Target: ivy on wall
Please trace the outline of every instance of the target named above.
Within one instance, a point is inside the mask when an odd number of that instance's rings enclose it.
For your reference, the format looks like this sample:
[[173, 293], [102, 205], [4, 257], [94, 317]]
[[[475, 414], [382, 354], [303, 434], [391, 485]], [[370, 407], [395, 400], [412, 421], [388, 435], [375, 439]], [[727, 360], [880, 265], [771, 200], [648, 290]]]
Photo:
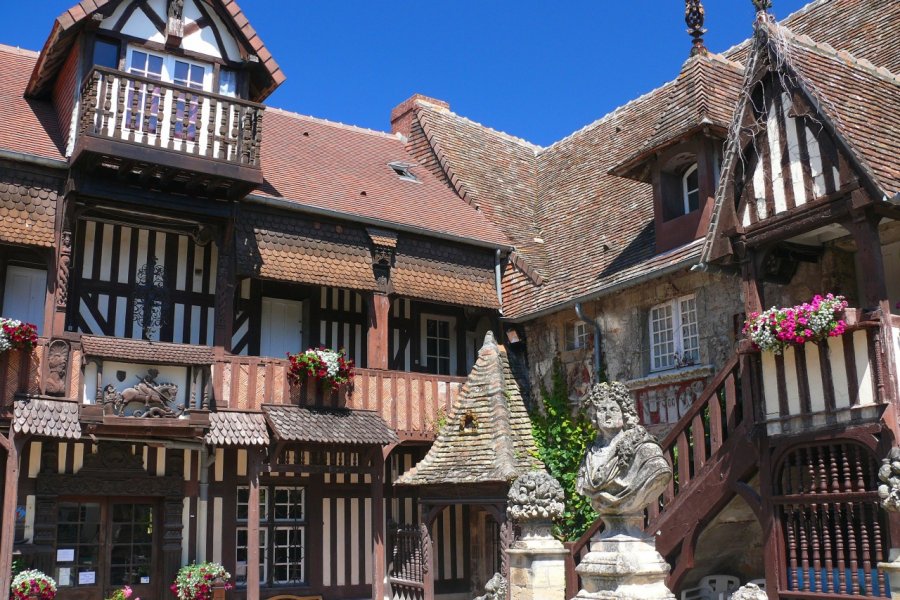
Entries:
[[587, 500], [574, 490], [579, 467], [587, 447], [597, 434], [585, 417], [579, 413], [574, 414], [569, 403], [567, 383], [563, 366], [558, 359], [554, 362], [551, 390], [542, 390], [544, 414], [536, 411], [531, 415], [533, 434], [538, 450], [538, 457], [542, 460], [550, 474], [559, 481], [564, 491], [566, 508], [563, 516], [555, 525], [554, 534], [563, 541], [571, 541], [580, 537], [598, 517]]

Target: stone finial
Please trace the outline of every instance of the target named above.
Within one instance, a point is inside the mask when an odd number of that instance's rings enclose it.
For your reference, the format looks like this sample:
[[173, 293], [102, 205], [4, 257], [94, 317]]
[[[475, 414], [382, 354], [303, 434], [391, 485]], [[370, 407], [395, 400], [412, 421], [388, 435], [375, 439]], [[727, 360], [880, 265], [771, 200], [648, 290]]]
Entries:
[[768, 598], [766, 592], [759, 588], [756, 584], [749, 583], [737, 589], [730, 597], [730, 600], [767, 600]]
[[495, 573], [491, 579], [485, 584], [485, 594], [474, 599], [475, 600], [506, 600], [507, 596], [507, 589], [508, 585], [506, 579], [499, 573]]
[[772, 6], [772, 0], [752, 0], [752, 1], [757, 13], [763, 12], [767, 12]]
[[693, 38], [693, 43], [691, 51], [691, 56], [702, 55], [706, 55], [708, 52], [703, 39], [703, 35], [708, 31], [703, 27], [705, 18], [705, 11], [701, 0], [685, 0], [685, 21], [688, 27], [688, 32]]
[[883, 459], [882, 464], [878, 472], [878, 478], [882, 482], [878, 489], [878, 493], [881, 500], [881, 504], [884, 509], [890, 512], [900, 512], [900, 447], [894, 447], [890, 451], [887, 457]]
[[562, 516], [565, 508], [563, 490], [558, 481], [543, 470], [535, 470], [518, 477], [512, 485], [508, 494], [508, 503], [507, 512], [510, 518], [516, 522], [531, 521], [548, 521]]

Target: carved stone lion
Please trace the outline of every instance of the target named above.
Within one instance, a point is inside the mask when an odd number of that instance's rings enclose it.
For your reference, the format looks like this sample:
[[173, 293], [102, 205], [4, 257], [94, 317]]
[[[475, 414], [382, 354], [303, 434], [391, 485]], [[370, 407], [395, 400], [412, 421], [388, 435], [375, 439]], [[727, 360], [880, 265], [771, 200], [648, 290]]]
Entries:
[[495, 573], [491, 579], [485, 584], [485, 594], [474, 599], [475, 600], [506, 600], [507, 596], [507, 580], [499, 573]]

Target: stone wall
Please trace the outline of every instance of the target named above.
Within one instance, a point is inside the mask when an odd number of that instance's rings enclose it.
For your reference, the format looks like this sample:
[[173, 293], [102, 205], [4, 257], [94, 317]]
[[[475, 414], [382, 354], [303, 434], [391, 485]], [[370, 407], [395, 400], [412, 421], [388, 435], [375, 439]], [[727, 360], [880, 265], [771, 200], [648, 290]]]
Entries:
[[[684, 386], [696, 393], [698, 386], [689, 384], [698, 380], [705, 381], [717, 372], [733, 352], [740, 324], [735, 317], [743, 312], [739, 277], [730, 274], [682, 272], [643, 284], [583, 305], [586, 316], [597, 319], [602, 332], [602, 356], [608, 380], [635, 382], [631, 389], [637, 394], [641, 389], [661, 389], [660, 398], [672, 394], [669, 388], [677, 388], [674, 402], [691, 403], [682, 393]], [[529, 322], [526, 327], [529, 373], [533, 393], [539, 396], [541, 388], [550, 389], [553, 361], [558, 356], [565, 368], [573, 404], [588, 389], [593, 368], [593, 340], [588, 340], [584, 348], [570, 350], [566, 348], [566, 328], [578, 319], [572, 308]], [[697, 364], [680, 369], [650, 373], [649, 311], [653, 306], [690, 294], [695, 294], [700, 337], [700, 359]]]

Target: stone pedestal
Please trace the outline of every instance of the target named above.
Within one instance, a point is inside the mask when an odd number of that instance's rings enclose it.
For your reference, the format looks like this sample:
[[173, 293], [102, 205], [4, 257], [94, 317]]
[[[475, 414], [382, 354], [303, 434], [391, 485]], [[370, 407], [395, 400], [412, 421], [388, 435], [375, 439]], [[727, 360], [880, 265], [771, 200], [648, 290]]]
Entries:
[[509, 560], [510, 600], [565, 600], [565, 560], [569, 553], [558, 540], [552, 537], [551, 532], [552, 522], [547, 521], [522, 522], [520, 537], [507, 552]]
[[645, 535], [642, 530], [643, 515], [621, 516], [611, 516], [603, 515], [605, 527], [599, 538], [594, 538], [591, 543], [591, 550], [584, 558], [576, 569], [582, 580], [582, 587], [575, 599], [594, 600], [674, 600], [674, 595], [666, 586], [664, 582], [671, 568], [656, 550], [654, 537]]
[[[885, 573], [889, 579], [891, 596], [893, 598], [900, 598], [900, 548], [891, 548], [889, 555], [889, 561], [877, 564], [878, 569]], [[884, 595], [883, 590], [881, 595]]]

